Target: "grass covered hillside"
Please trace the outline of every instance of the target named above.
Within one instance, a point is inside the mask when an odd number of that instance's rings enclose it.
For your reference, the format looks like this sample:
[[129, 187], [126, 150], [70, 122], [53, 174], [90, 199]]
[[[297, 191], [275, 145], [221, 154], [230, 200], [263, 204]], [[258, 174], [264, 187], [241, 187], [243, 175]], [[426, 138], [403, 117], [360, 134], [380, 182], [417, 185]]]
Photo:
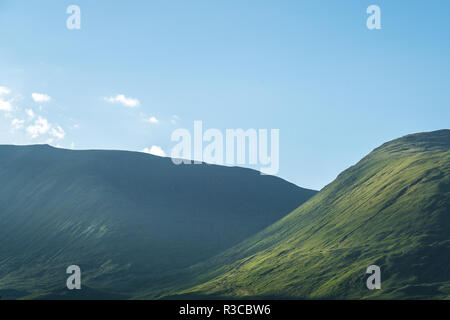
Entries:
[[45, 297], [61, 297], [69, 294], [66, 288], [66, 268], [73, 264], [81, 266], [83, 288], [80, 293], [71, 292], [72, 296], [84, 298], [129, 298], [153, 287], [165, 273], [187, 267], [214, 256], [262, 230], [278, 220], [316, 193], [296, 186], [278, 178], [260, 175], [256, 170], [205, 165], [174, 165], [169, 158], [161, 158], [141, 153], [114, 151], [72, 151], [43, 146], [0, 146], [0, 257], [0, 295], [5, 299]]
[[[178, 296], [240, 297], [363, 299], [369, 298], [378, 299], [398, 298], [406, 299], [450, 298], [450, 129], [433, 132], [409, 135], [387, 143], [376, 149], [357, 164], [342, 173], [317, 195], [277, 223], [208, 262], [190, 269], [192, 273], [203, 274], [195, 280], [202, 283], [177, 292]], [[371, 291], [366, 288], [366, 268], [373, 264], [381, 266], [382, 289]]]

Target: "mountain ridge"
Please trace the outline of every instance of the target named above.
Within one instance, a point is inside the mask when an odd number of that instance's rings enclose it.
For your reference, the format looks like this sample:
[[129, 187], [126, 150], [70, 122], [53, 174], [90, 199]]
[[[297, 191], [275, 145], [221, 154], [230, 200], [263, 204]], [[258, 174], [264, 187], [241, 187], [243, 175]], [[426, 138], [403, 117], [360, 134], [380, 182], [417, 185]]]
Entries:
[[[390, 141], [375, 149], [356, 164], [343, 172], [315, 196], [278, 222], [207, 262], [193, 268], [192, 273], [203, 272], [203, 276], [190, 283], [191, 288], [172, 292], [165, 297], [182, 297], [191, 296], [233, 298], [257, 297], [315, 299], [339, 299], [448, 298], [450, 294], [450, 238], [450, 130], [440, 130], [434, 132], [414, 134]], [[370, 291], [365, 286], [365, 269], [371, 264], [378, 264], [382, 267], [383, 290]]]
[[[166, 165], [172, 167], [171, 160], [128, 151], [74, 151], [43, 147], [45, 154], [28, 152], [43, 148], [31, 147], [5, 158], [5, 147], [0, 147], [0, 178], [9, 183], [0, 185], [0, 243], [8, 243], [12, 248], [0, 246], [0, 295], [30, 299], [102, 299], [223, 299], [450, 299], [450, 129], [412, 134], [385, 143], [339, 174], [336, 179], [317, 193], [247, 169], [206, 165], [174, 167], [170, 179], [162, 179]], [[63, 254], [67, 251], [76, 253], [77, 261], [82, 261], [83, 279], [88, 290], [80, 295], [72, 295], [64, 289], [66, 265], [75, 263], [70, 255]], [[382, 271], [382, 290], [368, 290], [365, 284], [367, 266], [379, 265]], [[259, 228], [247, 230], [261, 214]], [[161, 234], [156, 239], [151, 236], [161, 230], [171, 230], [170, 234]], [[194, 219], [185, 220], [178, 212], [184, 210]], [[211, 227], [215, 222], [228, 223], [223, 229]], [[209, 247], [205, 239], [212, 236], [217, 241]], [[159, 183], [142, 188], [150, 179]], [[178, 195], [167, 200], [159, 198], [168, 194]], [[186, 181], [197, 182], [185, 188], [181, 185]], [[159, 258], [158, 262], [150, 258], [149, 250]], [[160, 216], [168, 205], [174, 210]], [[286, 198], [291, 202], [292, 210], [287, 211]], [[152, 162], [151, 172], [142, 171]], [[207, 220], [211, 211], [217, 220]], [[104, 155], [102, 159], [92, 160], [92, 156]], [[67, 201], [57, 202], [68, 195], [72, 195]], [[36, 185], [27, 183], [31, 180], [40, 182]], [[51, 198], [56, 189], [58, 197]]]
[[298, 187], [279, 178], [261, 175], [255, 170], [207, 165], [174, 165], [170, 159], [137, 152], [92, 150], [84, 151], [60, 149], [47, 146], [0, 146], [0, 179], [8, 182], [0, 185], [0, 242], [9, 244], [0, 248], [0, 288], [44, 294], [65, 286], [65, 268], [73, 263], [81, 266], [86, 286], [96, 290], [131, 296], [138, 294], [139, 290], [156, 282], [164, 273], [197, 263], [235, 244], [279, 219], [316, 192]]

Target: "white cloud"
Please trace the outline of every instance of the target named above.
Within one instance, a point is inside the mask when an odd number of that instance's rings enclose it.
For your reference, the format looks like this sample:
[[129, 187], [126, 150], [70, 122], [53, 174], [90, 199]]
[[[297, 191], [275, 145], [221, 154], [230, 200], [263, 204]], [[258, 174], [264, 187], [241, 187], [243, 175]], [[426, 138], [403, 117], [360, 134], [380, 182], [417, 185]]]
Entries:
[[15, 119], [13, 119], [11, 123], [11, 127], [12, 126], [14, 130], [18, 130], [23, 128], [24, 126], [25, 120]]
[[56, 128], [52, 128], [51, 131], [51, 135], [57, 139], [59, 140], [64, 139], [65, 135], [65, 131], [63, 130], [61, 126], [56, 126]]
[[159, 120], [155, 117], [153, 116], [147, 119], [144, 119], [144, 121], [150, 123], [154, 124], [158, 124], [159, 122]]
[[0, 99], [0, 111], [4, 111], [8, 112], [13, 110], [13, 108], [12, 104], [8, 101], [7, 101]]
[[[55, 140], [61, 140], [65, 138], [66, 134], [62, 127], [58, 125], [54, 126], [45, 118], [35, 113], [31, 108], [23, 110], [26, 116], [22, 119], [14, 117], [14, 113], [11, 113], [14, 109], [21, 110], [21, 108], [17, 108], [12, 105], [13, 99], [6, 101], [1, 96], [10, 94], [12, 92], [8, 88], [0, 86], [0, 111], [8, 111], [5, 115], [12, 119], [10, 124], [13, 131], [19, 130], [23, 130], [30, 135], [32, 139], [42, 136], [46, 136], [47, 141], [53, 142]], [[48, 102], [52, 98], [45, 94], [33, 93], [32, 96], [33, 100], [37, 102]]]
[[132, 108], [136, 107], [140, 105], [140, 101], [137, 99], [131, 98], [126, 96], [122, 94], [120, 94], [113, 97], [108, 97], [104, 98], [104, 100], [110, 103], [121, 103], [123, 106], [127, 107]]
[[11, 90], [5, 87], [1, 86], [0, 87], [0, 95], [6, 95], [10, 94]]
[[25, 109], [24, 111], [27, 117], [24, 119], [20, 119], [14, 118], [11, 122], [12, 129], [15, 130], [23, 129], [31, 136], [32, 140], [41, 136], [46, 136], [48, 144], [52, 143], [55, 139], [60, 140], [65, 139], [66, 133], [63, 128], [59, 125], [53, 125], [45, 118], [37, 114], [31, 109]]
[[51, 100], [51, 97], [46, 94], [38, 93], [32, 93], [32, 97], [35, 102], [43, 103], [48, 102]]
[[[0, 111], [4, 111], [9, 112], [13, 110], [13, 107], [10, 101], [7, 101], [0, 98]], [[11, 93], [11, 90], [5, 87], [1, 86], [0, 87], [0, 97], [4, 95], [7, 95]]]
[[150, 149], [148, 148], [144, 148], [141, 152], [147, 153], [150, 154], [161, 157], [166, 157], [166, 154], [163, 149], [159, 146], [153, 145]]
[[32, 109], [26, 109], [25, 112], [27, 114], [29, 118], [34, 118], [34, 114], [35, 115]]
[[50, 129], [51, 127], [47, 120], [48, 119], [42, 118], [40, 115], [37, 120], [35, 120], [34, 124], [29, 126], [26, 128], [27, 132], [31, 135], [32, 138], [36, 138], [40, 135], [46, 134]]

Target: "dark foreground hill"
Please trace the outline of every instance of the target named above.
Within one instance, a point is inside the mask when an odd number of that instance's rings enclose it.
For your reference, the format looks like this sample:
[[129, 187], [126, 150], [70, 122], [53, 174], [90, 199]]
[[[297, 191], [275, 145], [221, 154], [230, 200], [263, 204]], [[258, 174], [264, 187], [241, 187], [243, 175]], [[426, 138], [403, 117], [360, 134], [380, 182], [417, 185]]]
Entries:
[[43, 146], [0, 146], [0, 294], [5, 298], [36, 297], [48, 294], [53, 297], [64, 290], [67, 276], [65, 272], [67, 267], [74, 264], [81, 266], [85, 298], [101, 298], [103, 292], [105, 297], [130, 297], [150, 288], [166, 273], [203, 261], [231, 247], [275, 222], [315, 194], [314, 191], [303, 189], [278, 178], [261, 175], [253, 170], [205, 165], [174, 165], [171, 160], [140, 153], [113, 151], [72, 151]]
[[[450, 299], [450, 129], [433, 132], [410, 135], [387, 143], [376, 149], [357, 164], [340, 174], [337, 179], [286, 217], [255, 236], [211, 260], [190, 269], [192, 280], [190, 289], [174, 291], [176, 297], [241, 297], [363, 299], [368, 298], [387, 299], [391, 298], [408, 299]], [[366, 268], [371, 265], [381, 266], [382, 290], [369, 291], [366, 286]]]

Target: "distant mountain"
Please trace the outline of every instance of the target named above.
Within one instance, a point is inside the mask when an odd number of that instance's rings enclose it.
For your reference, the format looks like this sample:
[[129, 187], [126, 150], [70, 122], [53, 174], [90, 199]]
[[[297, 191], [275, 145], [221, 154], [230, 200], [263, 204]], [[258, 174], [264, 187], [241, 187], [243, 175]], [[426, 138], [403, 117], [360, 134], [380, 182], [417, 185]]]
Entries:
[[[213, 259], [189, 269], [191, 280], [188, 284], [192, 288], [176, 291], [176, 284], [172, 288], [172, 297], [227, 297], [240, 298], [245, 297], [359, 299], [431, 299], [450, 299], [450, 129], [433, 132], [409, 135], [387, 143], [376, 149], [357, 164], [345, 171], [313, 198], [284, 218], [263, 231]], [[381, 290], [368, 290], [366, 286], [366, 267], [377, 264], [381, 269]]]
[[253, 170], [209, 165], [174, 165], [171, 160], [141, 153], [114, 151], [72, 151], [42, 146], [0, 146], [0, 296], [7, 298], [59, 297], [69, 294], [64, 290], [67, 277], [66, 268], [73, 264], [81, 266], [84, 290], [80, 297], [101, 298], [123, 298], [135, 296], [157, 284], [164, 275], [203, 261], [235, 245], [272, 224], [314, 195], [315, 191], [300, 188], [276, 177], [264, 176]]

